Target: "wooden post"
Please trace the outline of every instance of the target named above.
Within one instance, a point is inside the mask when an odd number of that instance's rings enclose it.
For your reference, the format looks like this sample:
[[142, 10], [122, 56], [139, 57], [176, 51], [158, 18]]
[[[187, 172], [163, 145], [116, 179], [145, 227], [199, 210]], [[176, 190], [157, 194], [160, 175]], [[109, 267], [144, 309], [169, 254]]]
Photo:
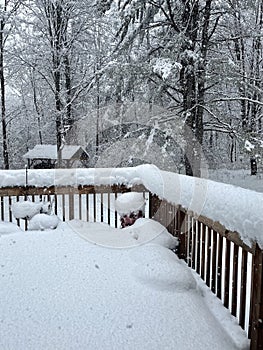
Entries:
[[237, 307], [238, 281], [238, 257], [239, 249], [238, 245], [234, 244], [233, 264], [233, 268], [232, 287], [232, 315], [236, 317], [237, 315]]
[[223, 238], [220, 233], [218, 237], [217, 252], [218, 252], [217, 273], [216, 280], [217, 278], [217, 287], [216, 294], [219, 299], [222, 299], [222, 282], [223, 274], [222, 276], [223, 258]]
[[206, 249], [207, 245], [206, 234], [206, 226], [202, 224], [201, 225], [201, 259], [201, 266], [200, 273], [201, 277], [205, 282], [205, 263]]
[[157, 221], [156, 215], [158, 211], [162, 201], [160, 200], [158, 196], [151, 193], [149, 195], [149, 218], [154, 219]]
[[186, 260], [187, 258], [187, 248], [186, 233], [184, 229], [181, 228], [185, 228], [185, 225], [183, 225], [186, 215], [187, 214], [183, 211], [182, 210], [180, 206], [179, 206], [176, 213], [176, 236], [178, 237], [180, 244], [179, 242], [179, 246], [178, 255], [180, 259], [182, 259]]
[[218, 272], [216, 268], [216, 257], [218, 248], [217, 241], [217, 232], [213, 230], [212, 231], [212, 242], [211, 246], [212, 254], [212, 262], [211, 267], [212, 271], [211, 282], [211, 289], [214, 294], [216, 294], [216, 286], [217, 282]]
[[247, 289], [246, 291], [247, 285], [247, 266], [248, 254], [243, 248], [242, 250], [242, 256], [241, 275], [241, 281], [240, 300], [240, 308], [239, 323], [242, 328], [245, 329], [245, 323], [246, 309], [246, 305]]
[[196, 266], [196, 260], [195, 262], [196, 252], [196, 219], [192, 218], [191, 229], [192, 229], [191, 242], [191, 268], [195, 270]]
[[263, 349], [263, 252], [256, 243], [255, 254], [253, 258], [253, 273], [252, 290], [251, 309], [250, 313], [251, 317], [251, 341], [250, 350], [259, 350]]
[[224, 306], [227, 308], [229, 308], [229, 295], [230, 277], [230, 253], [231, 245], [229, 240], [227, 238], [226, 240], [226, 244], [225, 261], [225, 275], [224, 294]]
[[212, 247], [212, 241], [211, 237], [212, 235], [211, 228], [209, 227], [207, 227], [207, 253], [206, 270], [206, 284], [210, 289], [211, 283], [211, 274], [210, 276], [211, 270], [211, 265]]
[[0, 200], [1, 206], [1, 220], [4, 221], [4, 198], [5, 197], [1, 196], [1, 202]]
[[71, 192], [69, 194], [69, 220], [75, 219], [74, 218], [74, 194], [75, 193]]

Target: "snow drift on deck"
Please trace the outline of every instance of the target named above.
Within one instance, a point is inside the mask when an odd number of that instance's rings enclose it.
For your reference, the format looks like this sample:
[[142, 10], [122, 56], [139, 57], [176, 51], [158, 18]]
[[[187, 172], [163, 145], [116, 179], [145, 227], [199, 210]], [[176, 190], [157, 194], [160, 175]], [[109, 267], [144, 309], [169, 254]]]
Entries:
[[[181, 349], [223, 350], [247, 349], [248, 343], [245, 334], [222, 306], [220, 310], [228, 315], [220, 324], [207, 307], [192, 275], [184, 262], [179, 260], [175, 254], [160, 244], [148, 244], [128, 249], [110, 249], [93, 244], [74, 233], [67, 223], [62, 223], [55, 231], [39, 232], [18, 232], [0, 237], [0, 348], [12, 350], [23, 349], [51, 350], [55, 349], [66, 350], [75, 349], [86, 350], [101, 349], [105, 350], [120, 349], [131, 350], [135, 349], [168, 350]], [[88, 228], [95, 237], [100, 224], [93, 224]], [[229, 333], [235, 336], [236, 344], [230, 339]]]

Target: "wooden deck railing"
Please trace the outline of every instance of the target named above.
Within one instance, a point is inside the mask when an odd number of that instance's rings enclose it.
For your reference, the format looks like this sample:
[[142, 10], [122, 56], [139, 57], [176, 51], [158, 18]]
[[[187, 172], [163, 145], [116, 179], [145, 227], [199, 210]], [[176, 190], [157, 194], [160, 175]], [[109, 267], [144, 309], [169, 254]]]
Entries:
[[208, 218], [196, 215], [157, 197], [150, 195], [150, 217], [156, 220], [165, 226], [169, 232], [179, 238], [180, 242], [178, 255], [185, 260], [189, 267], [196, 271], [215, 295], [222, 300], [223, 305], [230, 310], [231, 314], [236, 317], [240, 325], [247, 333], [248, 337], [251, 341], [250, 350], [256, 350], [263, 349], [263, 252], [256, 242], [251, 248], [243, 242], [237, 232], [231, 232], [219, 223], [214, 222]]
[[81, 186], [75, 187], [71, 186], [31, 187], [10, 187], [0, 188], [0, 220], [4, 221], [13, 222], [26, 231], [28, 227], [28, 220], [16, 219], [13, 215], [11, 208], [13, 203], [22, 200], [28, 200], [32, 202], [38, 202], [40, 201], [51, 202], [54, 213], [63, 221], [77, 219], [94, 222], [105, 222], [115, 227], [119, 226], [118, 217], [114, 207], [114, 202], [118, 194], [130, 191], [142, 192], [147, 199], [149, 192], [142, 186], [134, 186], [130, 188], [115, 185], [111, 186]]
[[34, 187], [0, 188], [0, 220], [14, 222], [26, 230], [28, 223], [24, 220], [16, 220], [10, 208], [13, 203], [22, 199], [28, 199], [32, 201], [46, 200], [53, 203], [54, 212], [64, 221], [72, 219], [79, 219], [90, 221], [105, 222], [115, 227], [119, 226], [118, 217], [113, 204], [118, 194], [132, 190], [144, 193], [145, 198], [149, 199], [147, 207], [148, 211], [146, 215], [167, 227], [168, 231], [179, 238], [180, 242], [178, 256], [185, 260], [189, 267], [196, 271], [215, 295], [222, 300], [223, 305], [236, 317], [240, 325], [246, 332], [251, 341], [251, 350], [263, 349], [263, 252], [256, 243], [251, 248], [241, 240], [237, 232], [232, 232], [228, 230], [219, 223], [215, 223], [208, 218], [196, 215], [153, 195], [142, 186], [137, 186], [128, 189], [124, 186], [81, 186], [76, 187], [62, 186], [39, 188]]

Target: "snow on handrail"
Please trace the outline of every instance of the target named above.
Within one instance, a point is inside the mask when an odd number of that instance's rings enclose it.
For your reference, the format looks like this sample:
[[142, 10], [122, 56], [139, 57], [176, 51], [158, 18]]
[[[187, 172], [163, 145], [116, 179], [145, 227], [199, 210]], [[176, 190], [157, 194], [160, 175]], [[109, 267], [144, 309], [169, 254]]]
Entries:
[[[194, 212], [196, 216], [201, 215], [219, 223], [231, 231], [239, 233], [240, 237], [247, 245], [252, 246], [256, 241], [262, 249], [263, 247], [263, 237], [262, 233], [263, 221], [263, 194], [231, 185], [221, 183], [205, 179], [196, 178], [160, 170], [155, 165], [142, 165], [137, 167], [127, 168], [51, 169], [28, 170], [28, 185], [34, 187], [47, 187], [54, 186], [56, 187], [71, 186], [75, 187], [88, 185], [97, 186], [105, 185], [109, 186], [116, 185], [123, 185], [130, 187], [137, 185], [143, 185], [152, 193], [158, 195], [159, 198], [164, 199], [173, 204], [180, 205], [186, 210]], [[0, 184], [0, 188], [25, 186], [25, 178], [26, 174], [25, 170], [1, 170]]]

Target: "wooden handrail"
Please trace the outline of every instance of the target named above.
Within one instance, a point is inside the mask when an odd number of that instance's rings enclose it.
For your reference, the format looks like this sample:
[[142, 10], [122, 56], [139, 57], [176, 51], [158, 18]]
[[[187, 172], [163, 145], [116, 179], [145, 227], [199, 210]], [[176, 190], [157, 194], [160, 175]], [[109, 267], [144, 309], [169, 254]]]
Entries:
[[64, 186], [45, 186], [41, 187], [29, 186], [5, 187], [0, 187], [0, 197], [7, 196], [15, 196], [36, 195], [69, 194], [83, 194], [106, 193], [121, 193], [131, 191], [136, 191], [140, 192], [142, 191], [146, 191], [146, 188], [142, 185], [133, 185], [132, 187], [128, 187], [124, 185], [100, 185], [96, 186], [92, 185]]

